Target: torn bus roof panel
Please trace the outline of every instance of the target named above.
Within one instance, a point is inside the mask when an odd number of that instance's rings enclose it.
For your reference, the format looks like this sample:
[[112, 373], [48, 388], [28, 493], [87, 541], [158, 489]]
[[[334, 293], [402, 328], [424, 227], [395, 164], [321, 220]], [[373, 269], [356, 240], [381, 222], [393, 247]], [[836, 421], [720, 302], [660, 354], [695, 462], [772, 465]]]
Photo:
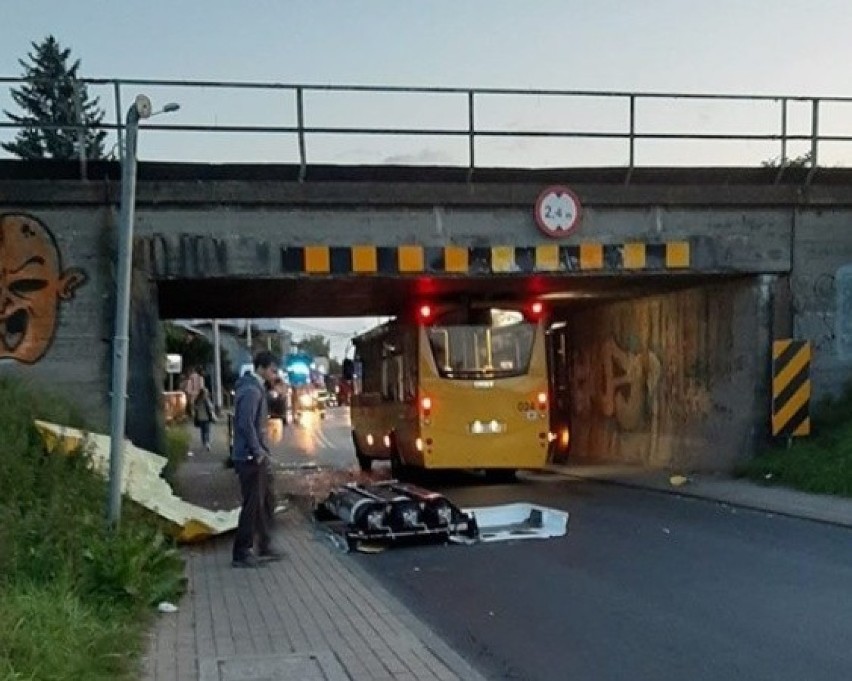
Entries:
[[[240, 509], [216, 512], [191, 504], [176, 496], [168, 483], [160, 476], [168, 459], [140, 448], [125, 440], [124, 458], [121, 485], [122, 493], [142, 506], [168, 521], [177, 540], [186, 543], [198, 541], [233, 530], [237, 525]], [[35, 424], [49, 453], [64, 455], [71, 455], [83, 446], [90, 455], [94, 472], [107, 479], [109, 470], [110, 440], [108, 436], [36, 420]]]

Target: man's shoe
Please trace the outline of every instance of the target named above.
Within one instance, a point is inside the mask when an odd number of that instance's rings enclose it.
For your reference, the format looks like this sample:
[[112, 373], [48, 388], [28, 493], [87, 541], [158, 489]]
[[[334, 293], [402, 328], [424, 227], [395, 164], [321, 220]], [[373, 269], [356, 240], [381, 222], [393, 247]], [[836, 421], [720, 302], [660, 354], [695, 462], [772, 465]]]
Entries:
[[236, 559], [232, 561], [232, 568], [255, 568], [259, 567], [260, 563], [257, 558], [253, 555], [248, 555], [238, 560]]
[[261, 562], [276, 562], [281, 560], [285, 557], [285, 553], [270, 549], [259, 553], [259, 558]]

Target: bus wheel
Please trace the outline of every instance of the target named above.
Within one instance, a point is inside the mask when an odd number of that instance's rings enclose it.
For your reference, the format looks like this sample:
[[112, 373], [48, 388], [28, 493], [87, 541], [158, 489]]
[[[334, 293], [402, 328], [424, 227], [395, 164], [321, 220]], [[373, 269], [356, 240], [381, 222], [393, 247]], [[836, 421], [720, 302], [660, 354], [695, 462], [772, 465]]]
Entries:
[[356, 451], [356, 456], [360, 470], [364, 472], [369, 472], [372, 468], [372, 459], [357, 452]]
[[359, 446], [354, 431], [352, 437], [353, 444], [356, 457], [360, 470], [364, 472], [369, 472], [372, 468], [372, 464], [373, 460], [362, 452]]
[[489, 469], [485, 471], [487, 480], [491, 482], [500, 483], [505, 483], [514, 482], [516, 479], [516, 469]]

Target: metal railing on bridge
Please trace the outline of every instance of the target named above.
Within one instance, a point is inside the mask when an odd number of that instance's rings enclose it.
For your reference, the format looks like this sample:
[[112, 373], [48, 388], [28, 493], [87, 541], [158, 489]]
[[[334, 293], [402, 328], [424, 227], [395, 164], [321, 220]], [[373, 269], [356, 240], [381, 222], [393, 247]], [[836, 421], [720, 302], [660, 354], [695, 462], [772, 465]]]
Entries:
[[[284, 83], [138, 79], [82, 79], [78, 81], [100, 97], [110, 120], [91, 127], [109, 132], [120, 157], [123, 131], [122, 99], [129, 90], [180, 91], [181, 98], [202, 93], [236, 91], [240, 94], [228, 97], [220, 108], [183, 106], [183, 115], [212, 116], [214, 123], [145, 122], [146, 130], [173, 134], [184, 133], [284, 136], [295, 141], [292, 151], [263, 160], [299, 164], [299, 179], [305, 179], [309, 165], [341, 158], [317, 141], [330, 138], [424, 138], [461, 142], [464, 150], [455, 149], [452, 154], [389, 154], [384, 163], [448, 165], [466, 167], [470, 179], [478, 167], [520, 166], [521, 142], [569, 140], [618, 143], [614, 157], [610, 148], [607, 165], [625, 167], [627, 183], [635, 167], [684, 164], [639, 162], [638, 152], [643, 145], [672, 142], [687, 145], [674, 152], [677, 159], [687, 158], [692, 166], [710, 165], [686, 143], [733, 143], [762, 145], [763, 158], [747, 158], [738, 153], [731, 166], [768, 165], [777, 168], [776, 182], [790, 165], [809, 167], [808, 183], [821, 163], [826, 146], [852, 143], [848, 112], [852, 97], [644, 92], [621, 92], [523, 89], [289, 84]], [[358, 125], [345, 124], [365, 111], [386, 115], [402, 108], [396, 99], [389, 108], [387, 98], [416, 98], [408, 114], [398, 115], [399, 123]], [[684, 102], [700, 106], [691, 115], [694, 122], [665, 129], [660, 123]], [[707, 126], [707, 118], [721, 113], [732, 117], [737, 124], [757, 125], [757, 129], [725, 131]], [[496, 163], [482, 146], [494, 139], [516, 145], [503, 155], [509, 163]], [[447, 123], [439, 125], [411, 125], [410, 119], [429, 112], [437, 97], [443, 102], [434, 108]], [[289, 98], [287, 109], [253, 104], [250, 96], [271, 94]], [[80, 115], [75, 125], [35, 125], [40, 128], [74, 130], [82, 140], [87, 130]], [[174, 144], [160, 154], [161, 160], [190, 161]], [[545, 128], [524, 123], [530, 118], [523, 105], [545, 114]], [[262, 110], [272, 116], [273, 122], [249, 123], [241, 121]], [[365, 164], [370, 153], [344, 150], [350, 162]], [[238, 123], [218, 123], [219, 114], [232, 113], [236, 103]], [[8, 120], [0, 122], [0, 133], [28, 127]], [[22, 78], [0, 77], [0, 82], [11, 88], [25, 82]], [[582, 120], [579, 125], [564, 129], [559, 123], [571, 118]], [[494, 123], [501, 112], [516, 119], [502, 125]], [[843, 155], [835, 158], [834, 165], [851, 165]], [[827, 111], [834, 117], [827, 127], [821, 122]], [[81, 172], [85, 175], [85, 151], [81, 155]], [[579, 164], [561, 162], [554, 164], [563, 167]], [[795, 146], [800, 155], [790, 159]]]

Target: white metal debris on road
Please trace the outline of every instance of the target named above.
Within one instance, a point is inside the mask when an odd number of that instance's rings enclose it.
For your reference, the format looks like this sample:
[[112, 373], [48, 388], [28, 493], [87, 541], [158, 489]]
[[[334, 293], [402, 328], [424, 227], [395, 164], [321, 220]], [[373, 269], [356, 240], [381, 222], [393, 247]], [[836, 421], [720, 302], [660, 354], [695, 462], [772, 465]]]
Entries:
[[564, 536], [567, 532], [569, 512], [527, 503], [514, 503], [510, 504], [462, 509], [475, 518], [479, 529], [478, 542], [494, 542], [524, 539], [544, 539]]

